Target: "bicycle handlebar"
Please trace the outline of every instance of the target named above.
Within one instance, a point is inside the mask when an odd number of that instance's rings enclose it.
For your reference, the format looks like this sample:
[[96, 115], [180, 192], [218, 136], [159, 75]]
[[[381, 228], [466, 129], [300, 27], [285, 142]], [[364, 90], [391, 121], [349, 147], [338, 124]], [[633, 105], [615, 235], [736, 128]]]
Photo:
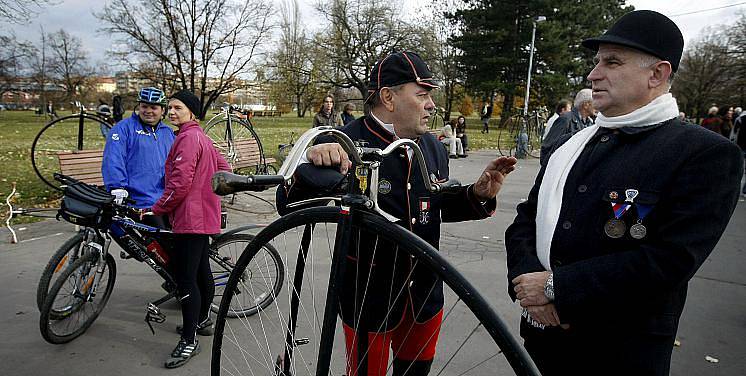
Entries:
[[384, 149], [357, 147], [351, 139], [344, 133], [332, 127], [325, 126], [310, 129], [302, 134], [279, 170], [278, 175], [253, 175], [243, 176], [220, 171], [214, 175], [212, 181], [213, 191], [219, 195], [226, 195], [248, 190], [259, 191], [284, 183], [291, 178], [302, 161], [308, 147], [320, 136], [328, 136], [336, 140], [348, 154], [354, 165], [364, 165], [382, 161], [387, 156], [402, 147], [408, 147], [412, 149], [414, 158], [419, 165], [422, 176], [422, 180], [428, 184], [427, 189], [433, 193], [444, 193], [456, 191], [461, 185], [456, 179], [443, 182], [436, 182], [428, 176], [427, 167], [423, 154], [417, 143], [409, 139], [398, 139]]

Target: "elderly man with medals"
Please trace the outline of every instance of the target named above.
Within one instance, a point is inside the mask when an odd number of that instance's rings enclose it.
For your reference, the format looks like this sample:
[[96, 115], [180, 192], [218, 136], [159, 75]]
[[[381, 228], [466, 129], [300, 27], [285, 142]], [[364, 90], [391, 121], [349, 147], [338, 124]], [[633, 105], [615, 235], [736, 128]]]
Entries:
[[723, 137], [678, 119], [679, 107], [669, 91], [683, 51], [683, 36], [673, 21], [654, 11], [634, 11], [623, 16], [602, 36], [585, 40], [582, 45], [596, 51], [596, 65], [587, 77], [592, 83], [594, 107], [600, 111], [595, 125], [555, 141], [526, 201], [518, 206], [516, 219], [506, 232], [509, 295], [524, 308], [520, 331], [527, 349], [544, 375], [668, 375], [672, 349], [689, 281], [719, 241], [737, 202], [743, 162], [739, 149]]

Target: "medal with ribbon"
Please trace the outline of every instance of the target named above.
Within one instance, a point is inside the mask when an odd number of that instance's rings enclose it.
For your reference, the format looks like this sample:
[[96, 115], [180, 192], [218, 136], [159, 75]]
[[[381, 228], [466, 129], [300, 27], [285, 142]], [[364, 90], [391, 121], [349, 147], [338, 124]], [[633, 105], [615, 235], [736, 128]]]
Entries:
[[644, 238], [647, 233], [647, 229], [642, 223], [643, 219], [648, 215], [653, 208], [653, 205], [644, 205], [639, 203], [635, 204], [638, 218], [636, 223], [630, 227], [630, 236], [635, 239], [639, 240]]
[[635, 189], [627, 189], [625, 192], [625, 201], [621, 203], [612, 202], [611, 204], [614, 215], [614, 218], [609, 219], [604, 226], [604, 231], [606, 235], [614, 239], [622, 237], [627, 230], [625, 222], [621, 219], [624, 215], [632, 206], [635, 198], [639, 192]]

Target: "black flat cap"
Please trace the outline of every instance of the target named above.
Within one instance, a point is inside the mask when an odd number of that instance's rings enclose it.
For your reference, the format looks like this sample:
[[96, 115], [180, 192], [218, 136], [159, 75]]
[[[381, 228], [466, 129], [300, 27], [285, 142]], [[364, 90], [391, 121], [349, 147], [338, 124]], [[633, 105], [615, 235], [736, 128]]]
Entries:
[[582, 46], [597, 51], [600, 43], [616, 44], [636, 49], [670, 62], [674, 72], [677, 71], [683, 51], [684, 43], [681, 31], [671, 19], [657, 12], [648, 10], [640, 10], [628, 13], [620, 18], [602, 36], [587, 39], [582, 42]]
[[429, 66], [425, 63], [419, 55], [413, 52], [393, 52], [382, 58], [377, 61], [371, 70], [368, 85], [368, 96], [365, 102], [378, 90], [383, 87], [391, 87], [411, 82], [415, 82], [421, 86], [429, 89], [438, 88], [439, 84], [434, 78]]

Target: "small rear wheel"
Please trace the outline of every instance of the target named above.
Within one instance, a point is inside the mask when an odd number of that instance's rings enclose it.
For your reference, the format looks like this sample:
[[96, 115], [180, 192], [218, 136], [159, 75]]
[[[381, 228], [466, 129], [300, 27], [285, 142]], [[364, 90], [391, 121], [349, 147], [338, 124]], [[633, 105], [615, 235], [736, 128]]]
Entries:
[[[234, 299], [227, 313], [227, 317], [251, 316], [265, 308], [274, 301], [283, 285], [284, 277], [284, 265], [279, 253], [271, 244], [265, 244], [259, 251], [247, 268], [241, 272], [240, 282], [233, 291]], [[209, 259], [215, 286], [215, 295], [211, 309], [216, 314], [219, 308], [219, 304], [225, 291], [225, 287], [237, 261], [248, 245], [255, 237], [249, 234], [235, 234], [220, 239], [210, 247]]]
[[50, 290], [41, 311], [40, 324], [40, 330], [43, 338], [51, 344], [60, 344], [69, 342], [81, 335], [92, 325], [107, 303], [113, 289], [116, 276], [116, 266], [113, 257], [108, 253], [102, 260], [97, 253], [87, 253], [63, 271]]

